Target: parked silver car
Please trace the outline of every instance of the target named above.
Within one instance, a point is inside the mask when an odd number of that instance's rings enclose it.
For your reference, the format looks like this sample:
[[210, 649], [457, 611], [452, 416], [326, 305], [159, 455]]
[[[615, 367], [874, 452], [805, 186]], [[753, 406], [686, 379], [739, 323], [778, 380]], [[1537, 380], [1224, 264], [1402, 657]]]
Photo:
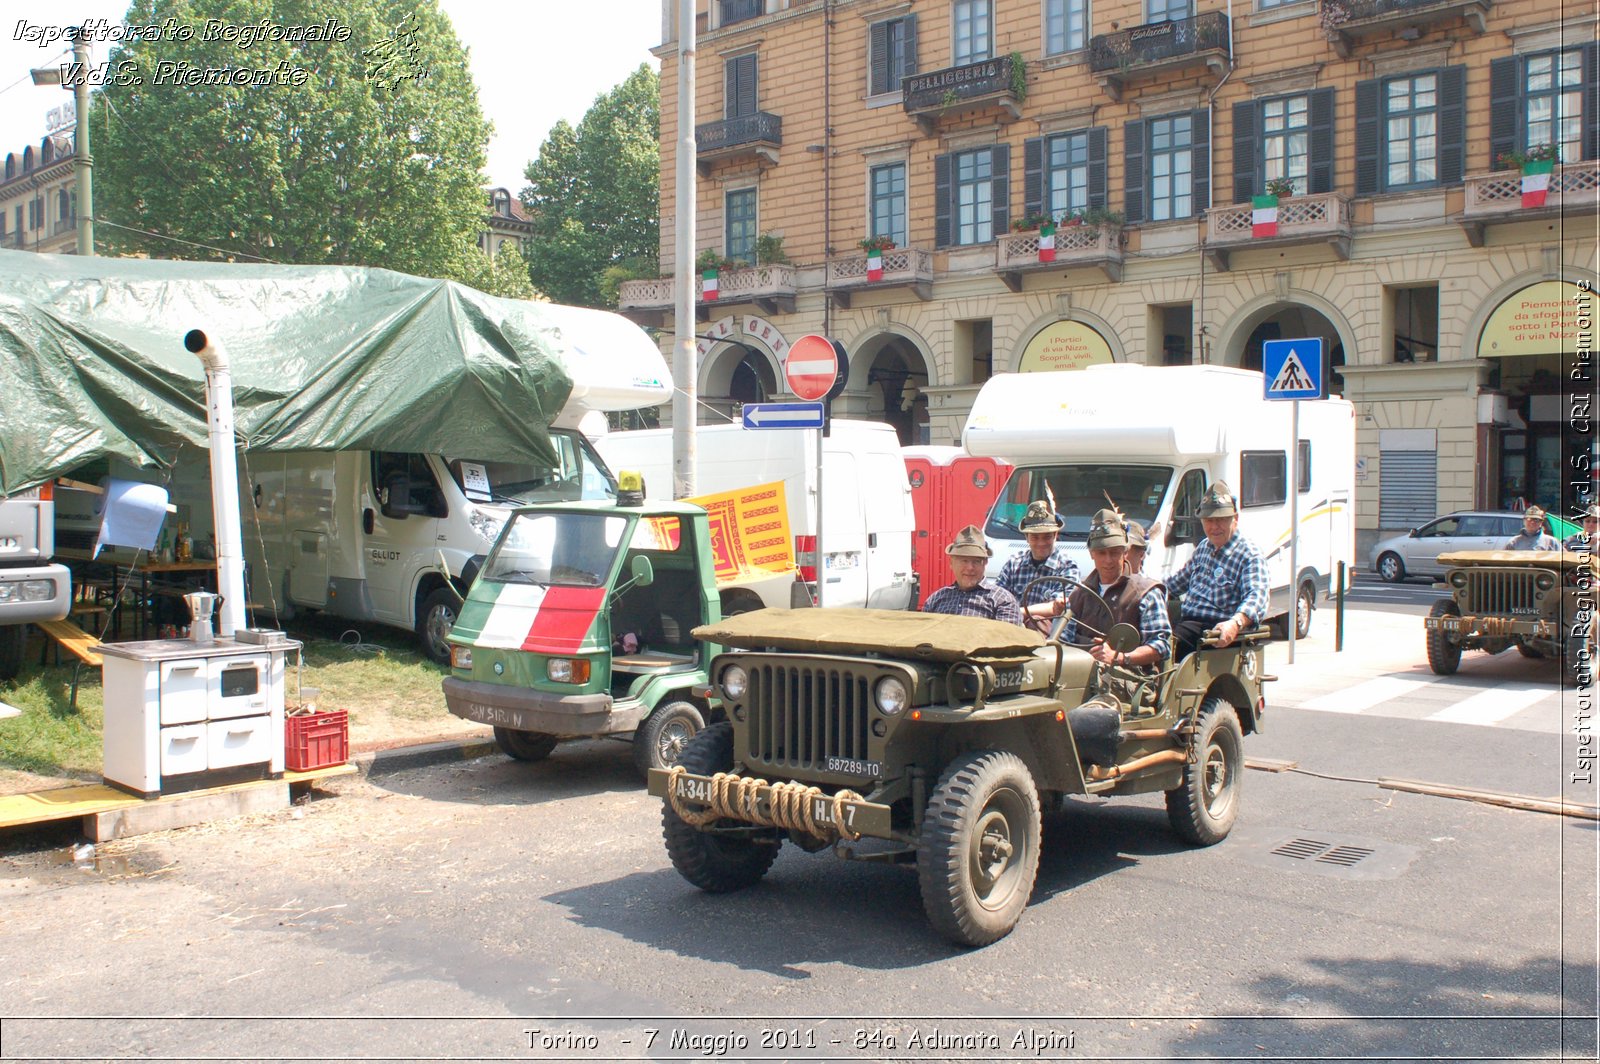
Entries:
[[1446, 569], [1437, 562], [1441, 554], [1455, 551], [1500, 549], [1523, 528], [1520, 513], [1505, 511], [1462, 511], [1439, 517], [1407, 533], [1379, 541], [1370, 554], [1370, 566], [1384, 581], [1397, 582], [1413, 576], [1442, 577]]

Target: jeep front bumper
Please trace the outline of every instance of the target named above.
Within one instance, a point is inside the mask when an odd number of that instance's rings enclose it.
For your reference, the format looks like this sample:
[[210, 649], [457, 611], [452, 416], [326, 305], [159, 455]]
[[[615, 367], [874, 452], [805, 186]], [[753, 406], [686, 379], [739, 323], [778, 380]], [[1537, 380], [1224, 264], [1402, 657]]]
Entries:
[[561, 695], [524, 688], [465, 680], [449, 677], [442, 684], [449, 712], [464, 719], [513, 730], [563, 736], [587, 736], [634, 731], [647, 713], [647, 707], [634, 700], [615, 700], [609, 694]]
[[669, 786], [678, 799], [697, 811], [715, 803], [725, 818], [765, 827], [790, 827], [802, 822], [817, 829], [808, 833], [824, 837], [853, 838], [863, 836], [892, 840], [900, 838], [892, 827], [892, 810], [890, 806], [855, 798], [841, 798], [827, 794], [807, 795], [802, 809], [775, 813], [772, 798], [778, 785], [757, 780], [749, 785], [748, 798], [742, 797], [736, 801], [716, 799], [713, 778], [674, 770], [650, 769], [648, 780], [648, 794], [670, 800]]
[[1478, 638], [1515, 638], [1549, 640], [1557, 639], [1557, 628], [1549, 621], [1536, 618], [1516, 618], [1499, 615], [1447, 615], [1424, 618], [1425, 630], [1436, 630], [1461, 639]]

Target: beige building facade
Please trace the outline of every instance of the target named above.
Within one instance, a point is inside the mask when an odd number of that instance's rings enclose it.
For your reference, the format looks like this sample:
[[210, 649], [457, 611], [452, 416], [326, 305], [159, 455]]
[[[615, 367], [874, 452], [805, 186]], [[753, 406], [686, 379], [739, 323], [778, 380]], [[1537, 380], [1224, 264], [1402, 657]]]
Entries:
[[77, 245], [77, 199], [72, 136], [58, 132], [6, 155], [0, 177], [0, 248], [58, 253], [75, 253]]
[[[700, 0], [696, 98], [697, 248], [720, 259], [715, 299], [698, 299], [699, 395], [706, 420], [736, 416], [740, 403], [784, 396], [783, 359], [794, 338], [816, 332], [844, 343], [851, 378], [834, 411], [894, 422], [906, 442], [957, 443], [974, 391], [993, 373], [1076, 368], [1099, 361], [1261, 367], [1262, 343], [1274, 339], [1320, 337], [1336, 389], [1356, 405], [1360, 545], [1454, 509], [1540, 504], [1568, 509], [1593, 490], [1593, 290], [1596, 281], [1600, 66], [1593, 5], [1549, 0], [1312, 0], [1201, 5], [1179, 0]], [[679, 70], [674, 0], [664, 2], [662, 47], [662, 262], [672, 272]], [[671, 277], [624, 285], [621, 308], [642, 321], [671, 327]], [[1542, 204], [1525, 203], [1519, 159], [1548, 144], [1558, 153]], [[1041, 216], [1056, 222], [1054, 258], [1041, 253]], [[860, 242], [871, 236], [894, 244], [871, 262]]]

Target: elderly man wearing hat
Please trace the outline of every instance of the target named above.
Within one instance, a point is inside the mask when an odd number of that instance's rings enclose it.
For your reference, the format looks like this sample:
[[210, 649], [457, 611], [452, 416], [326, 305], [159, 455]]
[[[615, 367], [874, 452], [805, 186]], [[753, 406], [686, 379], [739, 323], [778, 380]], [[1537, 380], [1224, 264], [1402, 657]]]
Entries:
[[1197, 509], [1207, 540], [1197, 545], [1189, 561], [1166, 582], [1170, 593], [1182, 596], [1182, 617], [1174, 627], [1178, 660], [1195, 651], [1203, 633], [1217, 628], [1217, 645], [1229, 646], [1243, 630], [1261, 623], [1268, 606], [1269, 580], [1265, 562], [1257, 546], [1238, 533], [1238, 512], [1235, 498], [1226, 484], [1217, 480], [1203, 497]]
[[1556, 551], [1561, 550], [1561, 544], [1546, 531], [1546, 511], [1539, 506], [1529, 505], [1523, 513], [1523, 529], [1506, 543], [1504, 550]]
[[[1057, 546], [1057, 536], [1062, 526], [1046, 501], [1036, 500], [1028, 505], [1020, 527], [1028, 543], [1028, 551], [1016, 553], [1006, 562], [996, 581], [1018, 599], [1025, 618], [1047, 618], [1059, 615], [1064, 605], [1064, 597], [1069, 588], [1067, 581], [1075, 584], [1079, 579], [1077, 566]], [[1038, 584], [1028, 591], [1028, 584], [1045, 576], [1063, 578]]]
[[[1129, 530], [1115, 510], [1103, 509], [1095, 513], [1087, 544], [1096, 569], [1073, 591], [1068, 603], [1073, 615], [1062, 636], [1068, 644], [1087, 645], [1091, 655], [1103, 663], [1143, 668], [1158, 668], [1169, 655], [1172, 633], [1163, 585], [1148, 577], [1124, 572]], [[1121, 622], [1132, 624], [1140, 631], [1141, 645], [1123, 654], [1106, 647], [1104, 638], [1113, 624]]]
[[992, 554], [981, 531], [973, 524], [962, 529], [946, 549], [955, 582], [931, 594], [924, 607], [924, 612], [980, 617], [1023, 624], [1021, 610], [1015, 597], [994, 581], [984, 578], [985, 563]]
[[1597, 531], [1600, 531], [1600, 503], [1595, 503], [1585, 510], [1581, 518], [1581, 530], [1570, 537], [1565, 543], [1565, 549], [1572, 551], [1584, 551], [1595, 552], [1600, 551], [1600, 539], [1597, 539]]

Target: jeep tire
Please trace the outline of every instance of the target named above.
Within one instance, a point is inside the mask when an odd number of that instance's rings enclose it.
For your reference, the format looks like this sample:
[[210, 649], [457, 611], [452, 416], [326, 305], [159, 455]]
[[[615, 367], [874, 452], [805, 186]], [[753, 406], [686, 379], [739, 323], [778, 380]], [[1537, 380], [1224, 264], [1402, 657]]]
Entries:
[[[1427, 656], [1430, 667], [1435, 674], [1443, 676], [1454, 674], [1458, 669], [1462, 653], [1460, 644], [1451, 640], [1445, 632], [1437, 628], [1430, 628], [1427, 632]], [[1446, 616], [1459, 616], [1460, 610], [1452, 599], [1442, 599], [1435, 602], [1429, 613], [1429, 618], [1440, 618]]]
[[1041, 818], [1037, 788], [1024, 762], [1013, 754], [999, 751], [976, 752], [949, 765], [930, 798], [921, 826], [917, 863], [922, 898], [929, 921], [944, 937], [964, 946], [985, 946], [1005, 936], [1015, 927], [1031, 895], [1039, 863]]
[[[669, 797], [663, 799], [663, 835], [669, 859], [681, 876], [696, 887], [711, 893], [726, 893], [753, 886], [766, 874], [778, 855], [782, 839], [756, 841], [745, 837], [734, 838], [706, 832], [680, 819]], [[690, 773], [708, 776], [731, 769], [733, 762], [733, 728], [730, 722], [719, 722], [698, 732], [683, 749], [677, 763]]]
[[636, 729], [633, 739], [633, 762], [641, 776], [648, 779], [649, 768], [666, 769], [677, 763], [685, 747], [706, 725], [699, 709], [690, 702], [677, 700], [658, 705]]
[[1242, 731], [1237, 714], [1231, 705], [1213, 695], [1203, 702], [1197, 719], [1193, 761], [1185, 764], [1182, 785], [1165, 792], [1169, 822], [1176, 833], [1192, 845], [1213, 846], [1227, 837], [1237, 819], [1244, 762], [1242, 752]]
[[558, 737], [542, 733], [529, 732], [499, 727], [494, 727], [494, 737], [503, 752], [514, 759], [526, 762], [535, 762], [546, 759], [559, 743]]

